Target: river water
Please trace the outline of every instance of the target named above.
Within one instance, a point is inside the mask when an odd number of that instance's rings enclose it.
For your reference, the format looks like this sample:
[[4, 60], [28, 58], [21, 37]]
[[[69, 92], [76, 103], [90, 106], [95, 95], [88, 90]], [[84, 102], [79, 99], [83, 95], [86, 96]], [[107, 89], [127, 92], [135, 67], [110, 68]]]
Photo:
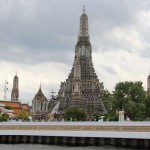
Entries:
[[13, 144], [15, 145], [9, 144], [0, 144], [0, 150], [132, 150], [134, 149], [124, 148], [117, 147], [107, 146], [93, 146], [77, 147], [61, 146], [48, 145], [32, 144]]

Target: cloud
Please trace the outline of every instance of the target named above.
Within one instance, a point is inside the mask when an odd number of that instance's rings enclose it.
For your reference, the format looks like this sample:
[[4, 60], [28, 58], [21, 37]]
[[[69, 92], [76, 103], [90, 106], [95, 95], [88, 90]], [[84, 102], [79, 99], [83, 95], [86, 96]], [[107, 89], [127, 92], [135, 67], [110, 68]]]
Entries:
[[112, 90], [118, 81], [133, 80], [131, 81], [139, 80], [144, 82], [144, 86], [146, 89], [146, 78], [148, 73], [150, 61], [149, 59], [150, 55], [149, 51], [150, 43], [150, 4], [149, 0], [110, 0], [99, 0], [91, 1], [85, 0], [81, 1], [71, 0], [73, 1], [67, 0], [63, 3], [58, 0], [38, 0], [34, 1], [28, 0], [0, 0], [0, 65], [1, 69], [0, 76], [0, 96], [1, 100], [3, 97], [4, 82], [7, 74], [9, 82], [9, 91], [8, 95], [9, 99], [12, 86], [13, 77], [17, 69], [20, 81], [20, 96], [23, 101], [27, 101], [33, 98], [39, 87], [40, 78], [42, 78], [42, 85], [43, 91], [48, 98], [49, 94], [49, 90], [53, 90], [58, 91], [60, 83], [67, 78], [72, 66], [74, 58], [74, 51], [79, 29], [79, 19], [82, 12], [82, 6], [86, 4], [86, 9], [89, 19], [89, 30], [91, 42], [93, 49], [93, 61], [94, 67], [100, 79], [104, 84], [105, 88]]
[[107, 72], [110, 74], [115, 75], [117, 75], [116, 71], [111, 67], [109, 66], [102, 66], [104, 65], [100, 66]]
[[[0, 51], [5, 50], [6, 52], [1, 53], [0, 58], [4, 60], [8, 58], [11, 61], [22, 61], [15, 59], [23, 56], [27, 57], [33, 53], [37, 55], [31, 60], [27, 59], [26, 60], [22, 59], [23, 63], [34, 63], [39, 60], [44, 61], [51, 61], [46, 57], [41, 57], [41, 52], [46, 53], [55, 57], [54, 53], [58, 53], [62, 51], [66, 53], [72, 51], [76, 42], [79, 26], [79, 16], [81, 12], [82, 3], [75, 1], [70, 2], [69, 0], [65, 3], [61, 5], [58, 0], [54, 1], [39, 0], [35, 1], [24, 0], [18, 1], [20, 0], [11, 1], [13, 0], [8, 0], [4, 1], [1, 1], [0, 24], [0, 42]], [[111, 41], [105, 44], [106, 40], [111, 38], [106, 32], [112, 31], [114, 35], [116, 26], [125, 26], [134, 22], [136, 17], [134, 17], [138, 11], [142, 6], [137, 2], [133, 5], [128, 1], [124, 1], [121, 3], [116, 0], [112, 1], [113, 2], [103, 0], [99, 1], [98, 0], [94, 2], [83, 1], [87, 4], [87, 10], [89, 13], [90, 23], [93, 28], [92, 30], [99, 31], [98, 37], [100, 37], [105, 40], [103, 44], [104, 45], [108, 44], [113, 46]], [[17, 58], [12, 59], [11, 49], [22, 49], [25, 53], [15, 53], [14, 57]], [[90, 9], [95, 8], [95, 13]], [[55, 58], [58, 62], [60, 59], [57, 60], [57, 56]], [[96, 23], [94, 27], [92, 23]], [[70, 57], [66, 55], [66, 59]], [[76, 8], [70, 6], [77, 6]], [[5, 56], [7, 52], [7, 57]]]
[[[7, 81], [9, 82], [8, 87], [9, 91], [8, 92], [8, 98], [10, 101], [10, 98], [12, 87], [13, 78], [15, 74], [16, 70], [19, 78], [20, 100], [21, 99], [25, 102], [31, 101], [38, 90], [40, 85], [40, 81], [41, 79], [42, 87], [43, 91], [45, 95], [49, 98], [49, 92], [53, 90], [57, 92], [58, 89], [60, 85], [60, 81], [61, 81], [65, 80], [66, 76], [66, 74], [65, 73], [70, 71], [71, 66], [66, 65], [61, 63], [53, 63], [51, 62], [38, 64], [34, 65], [30, 64], [14, 64], [7, 62], [2, 62], [1, 60], [0, 64], [0, 68], [3, 68], [2, 75], [1, 73], [0, 79], [1, 85], [0, 90], [3, 91], [4, 87], [4, 82], [6, 79], [6, 73], [7, 75]], [[1, 92], [0, 95], [1, 99], [3, 98], [3, 94], [5, 94]], [[5, 68], [2, 67], [5, 66]]]
[[[54, 1], [49, 3], [46, 1], [41, 2], [40, 0], [34, 1], [20, 1], [16, 0], [15, 2], [10, 1], [9, 5], [6, 5], [7, 1], [2, 3], [1, 7], [2, 9], [0, 23], [0, 51], [1, 52], [0, 59], [4, 60], [8, 58], [11, 61], [20, 61], [21, 63], [21, 59], [17, 60], [17, 58], [25, 56], [24, 57], [28, 58], [28, 59], [22, 59], [24, 63], [32, 62], [45, 61], [55, 61], [47, 57], [41, 53], [46, 53], [54, 58], [58, 61], [63, 59], [57, 59], [59, 53], [66, 53], [66, 59], [70, 59], [66, 52], [72, 51], [69, 49], [74, 49], [75, 41], [75, 37], [72, 30], [70, 33], [69, 28], [74, 27], [70, 22], [73, 18], [69, 20], [66, 18], [60, 16], [62, 9], [58, 9], [58, 13], [53, 7], [58, 7]], [[24, 52], [20, 53], [13, 53], [13, 51], [20, 49]], [[29, 58], [29, 56], [33, 55], [32, 59]], [[2, 14], [6, 14], [3, 17]], [[67, 22], [67, 27], [66, 25]]]
[[[113, 51], [107, 51], [109, 52], [105, 53], [102, 55], [98, 52], [94, 52], [93, 55], [93, 60], [95, 65], [96, 71], [99, 76], [101, 82], [105, 82], [104, 83], [105, 88], [111, 91], [113, 91], [116, 84], [117, 83], [121, 81], [142, 81], [145, 88], [146, 90], [146, 86], [147, 82], [146, 80], [148, 73], [148, 67], [149, 60], [142, 57], [141, 57], [135, 53], [131, 53], [127, 51], [121, 50], [116, 52], [115, 51], [115, 56]], [[105, 66], [102, 65], [105, 64]]]
[[[131, 28], [129, 29], [128, 27], [127, 29], [123, 28], [114, 28], [114, 29], [107, 31], [105, 31], [105, 32], [101, 38], [101, 43], [103, 43], [100, 48], [102, 49], [100, 50], [105, 52], [108, 51], [108, 50], [110, 51], [114, 50], [113, 51], [121, 50], [119, 49], [124, 49], [124, 50], [132, 52], [137, 51], [144, 49], [145, 49], [145, 47], [144, 43], [140, 40], [139, 35], [139, 33], [133, 29]], [[105, 48], [105, 51], [104, 50]]]

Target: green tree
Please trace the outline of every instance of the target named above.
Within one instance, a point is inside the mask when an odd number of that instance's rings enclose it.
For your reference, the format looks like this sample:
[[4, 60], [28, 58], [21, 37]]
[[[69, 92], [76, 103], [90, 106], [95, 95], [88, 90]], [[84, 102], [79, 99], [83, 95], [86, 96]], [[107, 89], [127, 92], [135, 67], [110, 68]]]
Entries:
[[2, 111], [0, 109], [0, 122], [3, 120], [1, 119], [2, 117]]
[[64, 118], [67, 120], [80, 121], [84, 121], [86, 118], [86, 114], [84, 110], [76, 106], [75, 106], [68, 108], [64, 113]]
[[94, 117], [94, 121], [98, 121], [100, 118], [100, 114], [96, 113], [94, 113], [93, 116]]
[[150, 121], [150, 96], [147, 92], [146, 106], [146, 120]]
[[109, 112], [110, 111], [111, 111], [113, 103], [113, 96], [108, 90], [104, 90], [103, 94], [102, 99], [105, 109], [105, 113]]
[[0, 120], [2, 122], [7, 122], [7, 121], [9, 117], [9, 115], [5, 113], [1, 115]]
[[115, 112], [124, 109], [125, 113], [125, 116], [127, 116], [132, 120], [137, 121], [141, 121], [146, 119], [147, 117], [147, 120], [150, 119], [150, 97], [144, 89], [142, 85], [142, 82], [138, 81], [139, 82], [130, 82], [127, 81], [123, 82], [118, 82], [120, 83], [116, 84], [115, 89], [112, 93], [112, 95], [109, 91], [105, 90], [102, 98], [105, 108], [105, 119], [110, 121], [114, 121], [118, 120], [118, 114]]
[[121, 82], [116, 85], [115, 90], [113, 93], [113, 102], [115, 107], [112, 109], [121, 110], [119, 109], [124, 109], [125, 111], [125, 115], [129, 117], [131, 120], [140, 121], [145, 119], [146, 117], [146, 107], [147, 95], [142, 85], [142, 82], [131, 82], [125, 81], [127, 82]]
[[22, 119], [22, 120], [27, 121], [29, 120], [29, 115], [26, 114], [24, 110], [23, 110], [20, 115]]
[[104, 90], [104, 92], [102, 98], [103, 103], [105, 108], [105, 112], [104, 116], [105, 116], [104, 120], [115, 121], [119, 120], [118, 119], [118, 115], [116, 113], [116, 108], [113, 96], [113, 94], [111, 94], [108, 90]]
[[12, 110], [12, 107], [10, 106], [6, 106], [3, 108], [10, 110]]

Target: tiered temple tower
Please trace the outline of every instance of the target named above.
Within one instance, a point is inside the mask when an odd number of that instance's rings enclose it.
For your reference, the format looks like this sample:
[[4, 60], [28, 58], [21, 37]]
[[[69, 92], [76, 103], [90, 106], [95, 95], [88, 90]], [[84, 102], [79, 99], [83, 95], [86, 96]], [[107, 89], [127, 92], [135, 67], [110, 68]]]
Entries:
[[41, 89], [41, 84], [38, 92], [39, 93], [37, 93], [32, 101], [32, 119], [35, 121], [39, 120], [38, 121], [44, 120], [47, 121], [48, 119], [48, 101], [47, 99], [44, 95]]
[[147, 78], [147, 91], [149, 95], [150, 93], [150, 73]]
[[19, 88], [18, 87], [19, 83], [19, 79], [17, 75], [18, 74], [16, 74], [13, 81], [13, 86], [11, 96], [11, 101], [19, 101]]
[[101, 96], [103, 92], [104, 86], [103, 88], [103, 83], [100, 83], [98, 78], [93, 67], [92, 56], [92, 47], [90, 41], [88, 30], [88, 17], [85, 11], [85, 7], [84, 6], [83, 11], [83, 12], [80, 18], [80, 29], [76, 46], [75, 47], [75, 54], [73, 66], [71, 72], [65, 82], [62, 82], [58, 94], [58, 98], [60, 101], [60, 105], [59, 109], [61, 113], [62, 112], [69, 107], [74, 106], [78, 106], [81, 108], [85, 109], [90, 118], [94, 113], [102, 114], [104, 110], [101, 98]]

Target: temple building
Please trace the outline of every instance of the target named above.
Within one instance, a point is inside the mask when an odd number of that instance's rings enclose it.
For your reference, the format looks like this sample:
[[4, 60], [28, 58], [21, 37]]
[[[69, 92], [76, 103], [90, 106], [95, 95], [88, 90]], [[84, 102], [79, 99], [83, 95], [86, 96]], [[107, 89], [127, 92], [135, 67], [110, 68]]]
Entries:
[[101, 97], [102, 96], [104, 87], [103, 88], [103, 83], [100, 82], [97, 75], [96, 74], [93, 66], [92, 57], [92, 46], [91, 46], [89, 34], [88, 29], [88, 17], [85, 11], [85, 7], [84, 6], [83, 11], [83, 12], [80, 18], [80, 29], [77, 41], [75, 48], [75, 54], [73, 66], [69, 75], [65, 82], [61, 82], [60, 89], [57, 97], [60, 102], [59, 109], [59, 113], [64, 113], [62, 112], [68, 108], [68, 107], [77, 106], [85, 110], [89, 117], [93, 115], [94, 113], [103, 114], [104, 109]]
[[43, 121], [41, 120], [47, 121], [48, 119], [48, 101], [46, 97], [44, 95], [41, 89], [41, 85], [38, 92], [39, 93], [37, 93], [32, 101], [32, 119], [35, 121]]
[[30, 109], [28, 104], [21, 104], [21, 102], [17, 101], [5, 101], [1, 100], [3, 101], [0, 100], [0, 103], [11, 108], [13, 112], [14, 115], [17, 116], [19, 117], [17, 118], [21, 118], [21, 114], [24, 112], [27, 116], [30, 116]]
[[149, 95], [150, 93], [150, 73], [147, 78], [147, 91]]
[[19, 83], [19, 79], [17, 75], [18, 74], [16, 74], [13, 81], [13, 86], [11, 96], [11, 101], [19, 101], [19, 88], [18, 87]]

